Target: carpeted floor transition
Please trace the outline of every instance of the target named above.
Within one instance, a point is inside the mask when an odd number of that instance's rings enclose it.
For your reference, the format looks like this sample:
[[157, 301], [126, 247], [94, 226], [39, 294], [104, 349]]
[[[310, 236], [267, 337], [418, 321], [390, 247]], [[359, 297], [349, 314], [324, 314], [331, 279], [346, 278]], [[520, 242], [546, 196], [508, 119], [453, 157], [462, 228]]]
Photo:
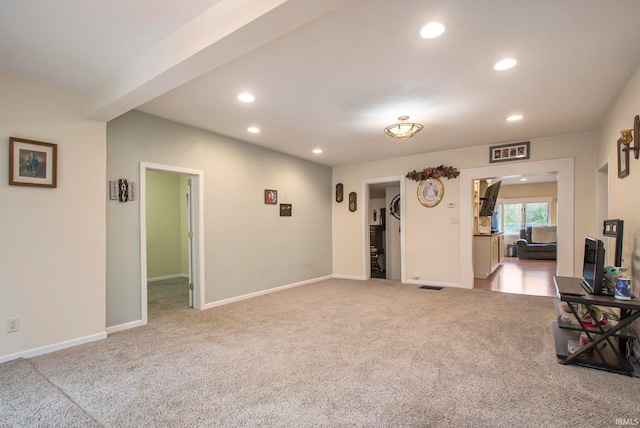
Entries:
[[552, 298], [458, 289], [422, 290], [417, 286], [382, 280], [356, 281], [331, 279], [203, 311], [190, 310], [184, 301], [169, 304], [150, 295], [149, 325], [109, 335], [108, 339], [25, 360], [20, 359], [0, 365], [0, 427], [136, 427], [140, 426], [171, 427], [415, 427], [448, 426], [491, 427], [508, 426], [553, 427], [614, 426], [622, 420], [640, 418], [640, 379], [557, 363], [551, 329], [554, 312]]

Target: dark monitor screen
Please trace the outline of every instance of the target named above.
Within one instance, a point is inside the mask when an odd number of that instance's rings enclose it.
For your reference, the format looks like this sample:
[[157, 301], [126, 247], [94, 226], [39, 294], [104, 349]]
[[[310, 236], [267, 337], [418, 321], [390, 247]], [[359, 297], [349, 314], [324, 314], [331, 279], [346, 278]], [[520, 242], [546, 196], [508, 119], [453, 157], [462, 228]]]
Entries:
[[592, 294], [602, 294], [604, 274], [604, 245], [602, 241], [591, 237], [586, 237], [585, 240], [582, 276], [585, 288]]
[[480, 211], [479, 215], [484, 217], [487, 216], [491, 216], [495, 209], [496, 205], [501, 184], [501, 182], [499, 181], [490, 186], [486, 189], [484, 197], [481, 198], [482, 202]]

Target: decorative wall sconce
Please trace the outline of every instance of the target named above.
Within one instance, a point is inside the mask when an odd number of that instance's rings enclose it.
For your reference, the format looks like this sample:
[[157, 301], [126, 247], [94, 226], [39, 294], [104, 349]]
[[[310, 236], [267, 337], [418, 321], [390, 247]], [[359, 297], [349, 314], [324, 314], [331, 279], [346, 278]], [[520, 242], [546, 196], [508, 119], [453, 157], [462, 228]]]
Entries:
[[354, 212], [357, 211], [357, 193], [355, 192], [350, 192], [349, 195], [348, 200], [349, 198], [349, 210], [350, 212]]
[[[623, 150], [625, 151], [634, 152], [634, 158], [638, 160], [639, 156], [640, 148], [638, 140], [638, 136], [640, 133], [640, 115], [637, 115], [634, 119], [634, 129], [621, 130], [621, 136], [620, 140], [625, 147]], [[633, 141], [633, 137], [635, 134], [636, 140], [635, 146], [630, 146]]]

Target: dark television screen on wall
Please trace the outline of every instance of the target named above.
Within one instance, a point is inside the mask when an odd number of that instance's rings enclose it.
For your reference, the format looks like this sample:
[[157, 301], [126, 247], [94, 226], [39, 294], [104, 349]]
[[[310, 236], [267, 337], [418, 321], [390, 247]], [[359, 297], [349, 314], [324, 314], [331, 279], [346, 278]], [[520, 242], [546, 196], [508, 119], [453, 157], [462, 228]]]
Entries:
[[497, 201], [501, 183], [502, 182], [498, 181], [487, 188], [484, 197], [481, 198], [482, 203], [479, 215], [483, 217], [491, 216], [495, 208]]

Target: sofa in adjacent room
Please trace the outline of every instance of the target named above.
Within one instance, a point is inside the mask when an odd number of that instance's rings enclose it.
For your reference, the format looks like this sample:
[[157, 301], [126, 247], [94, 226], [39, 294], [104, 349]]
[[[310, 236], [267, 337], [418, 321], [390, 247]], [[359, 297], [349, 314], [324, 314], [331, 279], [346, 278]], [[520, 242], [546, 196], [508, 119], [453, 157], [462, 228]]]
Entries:
[[556, 260], [557, 248], [557, 237], [555, 224], [548, 226], [528, 226], [520, 230], [520, 238], [516, 242], [518, 259]]

